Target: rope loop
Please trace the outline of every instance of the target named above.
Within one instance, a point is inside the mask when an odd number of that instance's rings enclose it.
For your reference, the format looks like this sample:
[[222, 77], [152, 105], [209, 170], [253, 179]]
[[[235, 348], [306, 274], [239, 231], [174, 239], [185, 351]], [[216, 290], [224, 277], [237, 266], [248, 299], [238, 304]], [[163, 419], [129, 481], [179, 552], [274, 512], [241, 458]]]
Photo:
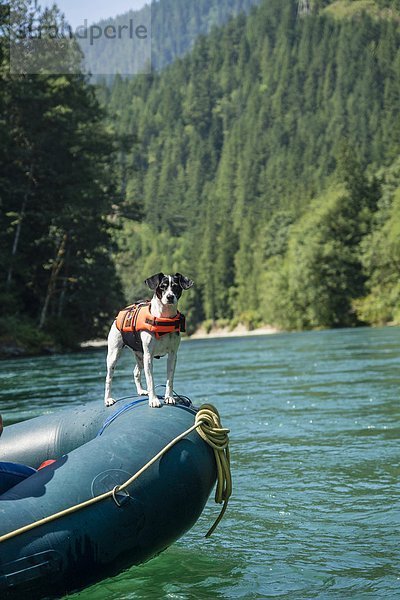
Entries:
[[116, 494], [117, 494], [119, 490], [119, 486], [117, 484], [112, 490], [112, 497], [115, 503], [118, 507], [121, 507], [121, 505], [119, 501], [117, 499]]
[[[112, 498], [118, 507], [122, 507], [125, 502], [130, 498], [129, 492], [125, 489], [121, 489], [120, 485], [117, 485], [111, 490]], [[118, 493], [122, 497], [122, 501], [118, 499]]]

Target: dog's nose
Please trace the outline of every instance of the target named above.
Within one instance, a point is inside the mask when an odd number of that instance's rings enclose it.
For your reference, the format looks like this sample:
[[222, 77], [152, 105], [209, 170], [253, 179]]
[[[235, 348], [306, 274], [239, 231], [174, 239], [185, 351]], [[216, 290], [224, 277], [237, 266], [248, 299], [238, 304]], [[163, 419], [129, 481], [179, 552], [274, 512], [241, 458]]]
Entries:
[[166, 298], [167, 300], [167, 302], [172, 303], [174, 302], [175, 296], [172, 294], [168, 294]]

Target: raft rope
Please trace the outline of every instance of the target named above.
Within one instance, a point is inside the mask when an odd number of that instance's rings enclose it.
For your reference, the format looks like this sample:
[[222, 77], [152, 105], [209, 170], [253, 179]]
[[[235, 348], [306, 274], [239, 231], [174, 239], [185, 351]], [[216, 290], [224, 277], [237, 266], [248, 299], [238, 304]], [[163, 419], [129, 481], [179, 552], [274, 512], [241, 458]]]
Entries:
[[229, 429], [222, 428], [218, 411], [212, 404], [203, 404], [195, 415], [195, 424], [190, 427], [171, 441], [138, 471], [124, 483], [116, 486], [111, 490], [95, 497], [32, 523], [10, 532], [0, 537], [0, 543], [11, 539], [45, 524], [49, 523], [76, 512], [108, 498], [113, 498], [116, 504], [120, 506], [115, 494], [123, 492], [151, 466], [176, 444], [196, 429], [203, 440], [213, 448], [217, 467], [217, 483], [215, 497], [215, 502], [223, 505], [220, 513], [216, 520], [205, 536], [206, 538], [212, 535], [225, 513], [232, 490], [232, 482], [230, 468], [229, 440], [228, 435]]

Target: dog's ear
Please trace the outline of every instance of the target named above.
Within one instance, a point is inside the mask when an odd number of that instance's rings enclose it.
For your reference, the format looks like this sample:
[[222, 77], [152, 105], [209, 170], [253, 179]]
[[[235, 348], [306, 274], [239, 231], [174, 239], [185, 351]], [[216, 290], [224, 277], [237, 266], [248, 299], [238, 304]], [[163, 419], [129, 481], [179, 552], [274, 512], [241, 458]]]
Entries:
[[165, 275], [162, 273], [158, 273], [146, 279], [144, 283], [152, 290], [155, 290], [158, 286]]
[[183, 290], [186, 290], [190, 288], [194, 285], [194, 282], [186, 277], [179, 273], [176, 273], [175, 276], [178, 279], [179, 283], [179, 284]]

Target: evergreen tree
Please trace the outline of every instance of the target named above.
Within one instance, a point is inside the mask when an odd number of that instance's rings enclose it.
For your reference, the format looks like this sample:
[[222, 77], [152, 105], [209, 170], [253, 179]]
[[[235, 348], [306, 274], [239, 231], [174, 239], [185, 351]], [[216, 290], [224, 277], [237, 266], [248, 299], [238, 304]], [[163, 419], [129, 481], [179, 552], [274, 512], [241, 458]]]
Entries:
[[[115, 310], [114, 303], [122, 295], [110, 256], [111, 241], [107, 219], [113, 203], [119, 203], [117, 184], [112, 169], [115, 148], [113, 138], [104, 126], [104, 113], [99, 106], [92, 88], [81, 74], [55, 75], [10, 74], [6, 55], [2, 44], [3, 60], [1, 71], [2, 85], [0, 97], [4, 112], [1, 125], [8, 134], [2, 139], [1, 166], [1, 222], [2, 272], [0, 290], [5, 314], [20, 321], [21, 314], [39, 328], [50, 332], [57, 331], [57, 338], [73, 345], [85, 338], [101, 332]], [[49, 18], [48, 12], [31, 7], [38, 25]], [[57, 10], [49, 15], [57, 19]], [[1, 324], [6, 327], [9, 319]]]

